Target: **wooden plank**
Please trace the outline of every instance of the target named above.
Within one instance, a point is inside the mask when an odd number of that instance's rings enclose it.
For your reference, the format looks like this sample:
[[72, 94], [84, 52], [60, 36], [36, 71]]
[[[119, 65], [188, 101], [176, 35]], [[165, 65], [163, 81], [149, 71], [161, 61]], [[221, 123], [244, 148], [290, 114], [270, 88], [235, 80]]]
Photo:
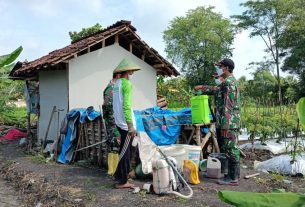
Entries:
[[[102, 150], [102, 145], [101, 143], [98, 147], [98, 165], [101, 166], [102, 164], [103, 157]], [[99, 142], [102, 141], [101, 132], [101, 123], [100, 116], [97, 120], [97, 125], [98, 137], [97, 135], [98, 139]]]
[[117, 33], [115, 36], [115, 43], [119, 43], [119, 35]]
[[200, 127], [198, 126], [196, 126], [195, 131], [196, 135], [195, 133], [195, 140], [198, 146], [201, 146], [201, 134]]
[[[84, 123], [85, 131], [85, 146], [89, 146], [90, 145], [89, 141], [88, 128], [88, 124], [86, 123]], [[88, 149], [90, 148], [86, 149], [86, 159], [89, 159], [90, 157], [90, 149]]]
[[248, 179], [252, 177], [255, 177], [261, 174], [259, 173], [253, 173], [255, 174], [247, 175], [243, 178]]
[[132, 52], [133, 50], [133, 46], [131, 42], [129, 45], [129, 52], [133, 53]]
[[162, 102], [167, 100], [165, 98], [161, 98], [157, 100], [157, 103]]
[[195, 128], [193, 126], [191, 129], [191, 133], [187, 141], [187, 144], [191, 144], [190, 143], [193, 138], [195, 132]]
[[43, 144], [43, 148], [42, 148], [43, 150], [46, 146], [47, 138], [49, 132], [50, 126], [52, 122], [53, 116], [56, 110], [56, 106], [53, 106], [51, 113], [51, 114], [48, 124], [46, 132], [44, 137]]
[[213, 124], [211, 124], [209, 130], [211, 132], [213, 144], [213, 150], [217, 153], [221, 152], [220, 151], [216, 136], [215, 131], [214, 133], [215, 127], [215, 125]]
[[[93, 122], [94, 121], [90, 121], [90, 126], [92, 133], [91, 134], [92, 144], [93, 144], [97, 143], [95, 141], [95, 137], [93, 129], [94, 131]], [[97, 156], [97, 152], [95, 147], [93, 147], [92, 150], [93, 154], [93, 158]]]
[[165, 64], [161, 63], [163, 64], [156, 64], [152, 66], [155, 68], [161, 68], [165, 67]]
[[76, 159], [77, 154], [80, 154], [76, 152], [78, 151], [77, 150], [78, 148], [79, 150], [81, 141], [82, 129], [80, 122], [78, 125], [78, 129], [80, 129], [80, 131], [77, 142], [76, 149], [74, 152], [72, 160], [72, 163], [74, 163]]

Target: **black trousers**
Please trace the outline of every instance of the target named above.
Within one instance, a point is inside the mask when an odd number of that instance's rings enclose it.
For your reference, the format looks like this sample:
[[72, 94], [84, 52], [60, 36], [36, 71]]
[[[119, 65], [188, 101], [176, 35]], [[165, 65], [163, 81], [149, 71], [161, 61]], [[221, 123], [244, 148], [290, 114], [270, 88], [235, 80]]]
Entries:
[[128, 180], [128, 175], [130, 168], [131, 150], [131, 146], [132, 140], [130, 140], [130, 142], [125, 146], [126, 150], [122, 158], [121, 155], [122, 157], [121, 153], [123, 149], [127, 138], [128, 132], [129, 131], [124, 130], [119, 127], [117, 127], [119, 132], [121, 136], [121, 140], [119, 152], [121, 158], [119, 162], [114, 176], [115, 176], [116, 180], [118, 180], [120, 184], [125, 184]]

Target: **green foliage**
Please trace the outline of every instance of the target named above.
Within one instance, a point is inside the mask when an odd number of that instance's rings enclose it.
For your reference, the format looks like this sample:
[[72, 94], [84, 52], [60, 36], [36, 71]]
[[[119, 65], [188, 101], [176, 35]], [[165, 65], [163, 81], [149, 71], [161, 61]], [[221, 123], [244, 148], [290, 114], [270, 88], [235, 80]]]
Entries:
[[9, 106], [11, 107], [6, 107], [6, 110], [1, 112], [0, 115], [0, 125], [3, 124], [9, 125], [13, 126], [14, 125], [21, 128], [26, 128], [26, 116], [27, 112], [25, 107], [19, 108]]
[[300, 99], [297, 104], [296, 109], [298, 117], [300, 121], [300, 125], [301, 125], [304, 131], [305, 131], [305, 97], [304, 97]]
[[253, 101], [250, 103], [243, 101], [242, 107], [241, 120], [242, 128], [246, 128], [249, 135], [249, 139], [253, 144], [255, 137], [259, 137], [262, 144], [265, 144], [268, 139], [278, 136], [278, 141], [288, 136], [288, 134], [294, 133], [297, 125], [297, 120], [296, 116], [295, 105], [291, 104], [286, 106], [277, 106], [271, 102], [265, 101], [262, 98], [260, 101], [256, 100], [253, 106]]
[[192, 97], [193, 93], [192, 89], [189, 85], [185, 77], [181, 76], [182, 77], [168, 79], [166, 80], [162, 77], [158, 77], [157, 82], [157, 91], [158, 95], [163, 96], [165, 96], [170, 108], [184, 108], [190, 106], [190, 98]]
[[8, 79], [8, 76], [14, 65], [13, 63], [20, 54], [24, 48], [20, 47], [15, 50], [9, 54], [1, 56], [0, 57], [0, 95], [1, 93], [0, 100], [0, 121], [4, 122], [5, 121], [9, 121], [10, 124], [12, 120], [9, 113], [10, 107], [8, 103], [17, 100], [17, 99], [22, 97], [23, 93], [23, 82], [21, 81], [15, 81]]
[[286, 55], [284, 62], [283, 67], [282, 67], [284, 71], [289, 71], [290, 73], [298, 75], [300, 82], [298, 86], [298, 93], [299, 97], [305, 96], [305, 70], [304, 72], [305, 64], [305, 20], [305, 4], [304, 0], [288, 0], [290, 1], [285, 1], [286, 5], [286, 11], [288, 19], [287, 24], [283, 33], [280, 37], [280, 43], [279, 47], [280, 47], [288, 51], [285, 55]]
[[[277, 82], [276, 78], [272, 75], [270, 71], [266, 70], [259, 70], [255, 72], [254, 71], [252, 80], [246, 80], [245, 76], [239, 79], [240, 88], [243, 100], [249, 101], [255, 99], [260, 99], [263, 97], [265, 101], [275, 100], [277, 96]], [[297, 92], [298, 82], [293, 76], [288, 76], [280, 79], [282, 91], [282, 97], [283, 103], [287, 103], [287, 102], [291, 103], [296, 101], [298, 96]]]
[[232, 49], [231, 47], [234, 37], [234, 28], [229, 20], [222, 17], [222, 15], [213, 11], [213, 7], [199, 7], [193, 10], [189, 10], [185, 16], [173, 18], [168, 27], [164, 32], [163, 36], [166, 46], [165, 50], [169, 59], [175, 64], [181, 68], [181, 70], [185, 75], [188, 84], [192, 87], [199, 84], [209, 84], [213, 82], [211, 75], [215, 72], [214, 63], [218, 61], [223, 57], [231, 56]]
[[3, 67], [9, 65], [15, 61], [22, 51], [24, 49], [21, 46], [19, 47], [14, 51], [9, 54], [1, 56], [0, 57], [0, 72], [6, 72], [2, 70], [6, 69]]
[[[281, 47], [279, 47], [280, 38], [283, 34], [287, 23], [287, 14], [285, 6], [286, 6], [286, 0], [256, 0], [254, 1], [250, 0], [240, 5], [246, 7], [246, 11], [243, 12], [242, 15], [235, 15], [231, 18], [235, 19], [239, 28], [247, 30], [250, 30], [250, 37], [258, 36], [262, 38], [266, 46], [266, 51], [269, 55], [272, 61], [268, 58], [265, 62], [269, 63], [273, 63], [276, 69], [277, 74], [278, 92], [279, 102], [282, 97], [281, 92], [280, 77], [279, 73], [280, 67], [280, 60], [283, 56], [285, 50]], [[272, 68], [268, 68], [266, 69], [272, 70]], [[271, 66], [270, 64], [267, 65]]]
[[102, 25], [101, 25], [98, 23], [93, 26], [86, 28], [81, 28], [83, 29], [79, 32], [73, 31], [72, 33], [70, 30], [69, 35], [72, 43], [84, 38], [93, 34], [102, 30]]

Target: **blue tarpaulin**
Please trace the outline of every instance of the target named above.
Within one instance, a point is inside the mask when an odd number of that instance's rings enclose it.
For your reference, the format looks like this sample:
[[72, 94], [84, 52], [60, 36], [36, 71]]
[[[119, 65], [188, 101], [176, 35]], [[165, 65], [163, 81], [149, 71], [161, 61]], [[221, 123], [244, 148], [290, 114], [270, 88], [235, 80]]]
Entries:
[[137, 131], [145, 131], [153, 141], [157, 145], [167, 145], [174, 144], [179, 136], [181, 131], [181, 125], [188, 124], [192, 124], [191, 112], [191, 108], [187, 108], [177, 111], [167, 110], [163, 110], [158, 107], [153, 107], [155, 108], [151, 108], [141, 111], [135, 111], [134, 113], [136, 118], [137, 126]]
[[68, 114], [66, 115], [67, 123], [67, 131], [64, 137], [64, 140], [62, 146], [60, 155], [58, 157], [58, 162], [65, 164], [67, 164], [71, 162], [76, 146], [75, 140], [76, 142], [77, 126], [77, 121], [81, 122], [79, 123], [84, 123], [87, 119], [91, 121], [95, 119], [101, 115], [100, 112], [95, 111], [93, 108], [94, 107], [90, 107], [86, 109], [84, 108], [79, 108], [70, 110]]

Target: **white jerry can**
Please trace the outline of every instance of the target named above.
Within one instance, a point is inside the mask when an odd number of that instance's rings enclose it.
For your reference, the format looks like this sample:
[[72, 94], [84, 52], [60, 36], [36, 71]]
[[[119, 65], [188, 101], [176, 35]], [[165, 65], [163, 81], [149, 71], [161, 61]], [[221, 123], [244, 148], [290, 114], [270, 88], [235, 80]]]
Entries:
[[221, 163], [219, 159], [212, 157], [209, 156], [208, 158], [207, 165], [207, 174], [206, 176], [210, 178], [214, 178], [218, 179], [218, 178], [222, 177], [221, 170]]
[[[177, 190], [177, 183], [175, 175], [172, 169], [168, 164], [165, 159], [157, 159], [159, 160], [154, 160], [152, 164], [153, 172], [153, 188], [155, 193], [158, 194], [168, 193], [168, 192]], [[177, 162], [174, 158], [170, 157], [168, 159], [175, 165], [173, 166], [177, 166]]]

